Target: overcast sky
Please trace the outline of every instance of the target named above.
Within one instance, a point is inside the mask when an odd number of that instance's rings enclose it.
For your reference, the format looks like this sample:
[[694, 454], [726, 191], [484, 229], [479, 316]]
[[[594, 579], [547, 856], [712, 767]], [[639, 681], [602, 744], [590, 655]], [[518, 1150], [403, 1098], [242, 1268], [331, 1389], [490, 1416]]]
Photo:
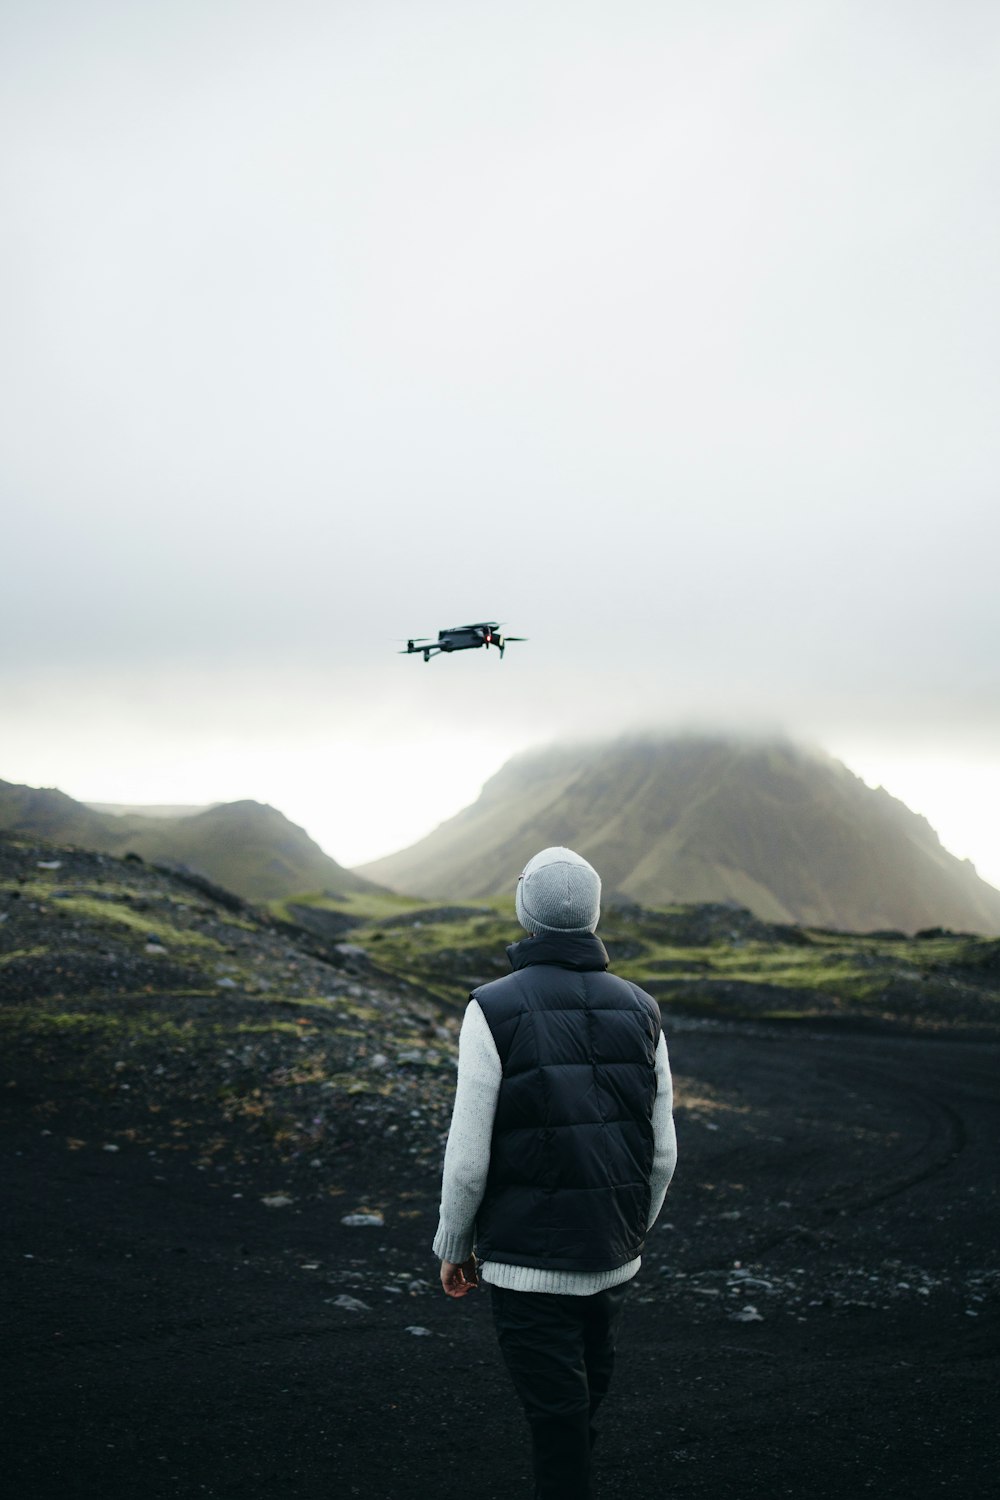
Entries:
[[[511, 751], [559, 737], [656, 724], [770, 725], [819, 742], [929, 816], [947, 844], [1000, 883], [1000, 678], [998, 338], [1000, 9], [993, 3], [567, 0], [315, 0], [0, 0], [2, 530], [0, 776], [103, 801], [201, 802], [251, 796], [278, 806], [348, 864], [403, 846], [470, 800]], [[528, 644], [430, 662], [396, 655], [397, 638], [483, 617], [502, 620]]]

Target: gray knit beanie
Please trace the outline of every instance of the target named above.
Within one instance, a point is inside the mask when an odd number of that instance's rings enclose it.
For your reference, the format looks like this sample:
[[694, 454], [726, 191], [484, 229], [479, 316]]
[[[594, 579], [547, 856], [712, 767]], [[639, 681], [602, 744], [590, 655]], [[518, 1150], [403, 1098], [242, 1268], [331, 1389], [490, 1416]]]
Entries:
[[601, 881], [597, 873], [589, 863], [570, 849], [557, 846], [542, 850], [528, 862], [517, 882], [515, 904], [518, 921], [529, 933], [550, 932], [594, 932], [600, 916]]

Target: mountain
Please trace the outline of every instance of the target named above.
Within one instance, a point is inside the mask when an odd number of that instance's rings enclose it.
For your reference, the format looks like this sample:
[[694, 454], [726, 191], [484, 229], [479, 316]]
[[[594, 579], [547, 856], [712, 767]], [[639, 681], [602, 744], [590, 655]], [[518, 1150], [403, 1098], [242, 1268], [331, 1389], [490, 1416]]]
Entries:
[[410, 894], [456, 901], [510, 894], [518, 872], [535, 851], [550, 844], [568, 844], [590, 859], [601, 874], [606, 895], [654, 905], [694, 902], [732, 902], [746, 907], [763, 919], [857, 931], [894, 928], [910, 932], [931, 926], [1000, 934], [1000, 892], [979, 878], [972, 864], [946, 852], [929, 823], [881, 788], [874, 790], [829, 755], [783, 741], [754, 742], [707, 734], [670, 737], [648, 735], [597, 744], [555, 747], [514, 757], [485, 785], [478, 801], [407, 849], [360, 867], [364, 876]]
[[254, 902], [323, 889], [338, 893], [371, 888], [371, 883], [336, 863], [301, 829], [273, 807], [250, 800], [216, 804], [201, 811], [168, 818], [159, 808], [154, 815], [131, 812], [120, 815], [99, 811], [55, 789], [41, 789], [0, 781], [0, 829], [115, 854], [134, 852], [146, 860], [186, 866]]

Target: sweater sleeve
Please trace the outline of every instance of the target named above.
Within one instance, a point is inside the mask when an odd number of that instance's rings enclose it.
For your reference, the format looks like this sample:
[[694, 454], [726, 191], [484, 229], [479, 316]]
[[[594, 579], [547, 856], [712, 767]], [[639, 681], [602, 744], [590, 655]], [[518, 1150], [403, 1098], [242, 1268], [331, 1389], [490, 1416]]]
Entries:
[[472, 999], [467, 1008], [460, 1033], [456, 1093], [444, 1161], [439, 1223], [432, 1249], [439, 1259], [459, 1264], [467, 1260], [473, 1251], [475, 1218], [485, 1191], [490, 1161], [492, 1131], [502, 1073], [502, 1069], [494, 1039], [478, 1002]]
[[676, 1164], [677, 1154], [676, 1135], [672, 1112], [673, 1092], [666, 1040], [661, 1031], [655, 1059], [657, 1090], [653, 1108], [654, 1156], [650, 1182], [651, 1196], [647, 1229], [651, 1227], [660, 1213]]

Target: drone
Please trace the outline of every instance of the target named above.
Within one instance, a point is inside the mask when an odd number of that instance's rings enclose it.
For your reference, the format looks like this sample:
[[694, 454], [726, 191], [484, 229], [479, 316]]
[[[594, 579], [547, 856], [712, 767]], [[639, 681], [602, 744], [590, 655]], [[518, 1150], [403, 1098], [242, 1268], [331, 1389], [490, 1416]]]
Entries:
[[494, 646], [498, 648], [502, 660], [506, 645], [513, 641], [524, 641], [524, 637], [506, 636], [501, 632], [498, 622], [480, 622], [472, 624], [440, 630], [436, 641], [427, 638], [407, 639], [406, 649], [398, 654], [422, 654], [425, 664], [435, 654]]

